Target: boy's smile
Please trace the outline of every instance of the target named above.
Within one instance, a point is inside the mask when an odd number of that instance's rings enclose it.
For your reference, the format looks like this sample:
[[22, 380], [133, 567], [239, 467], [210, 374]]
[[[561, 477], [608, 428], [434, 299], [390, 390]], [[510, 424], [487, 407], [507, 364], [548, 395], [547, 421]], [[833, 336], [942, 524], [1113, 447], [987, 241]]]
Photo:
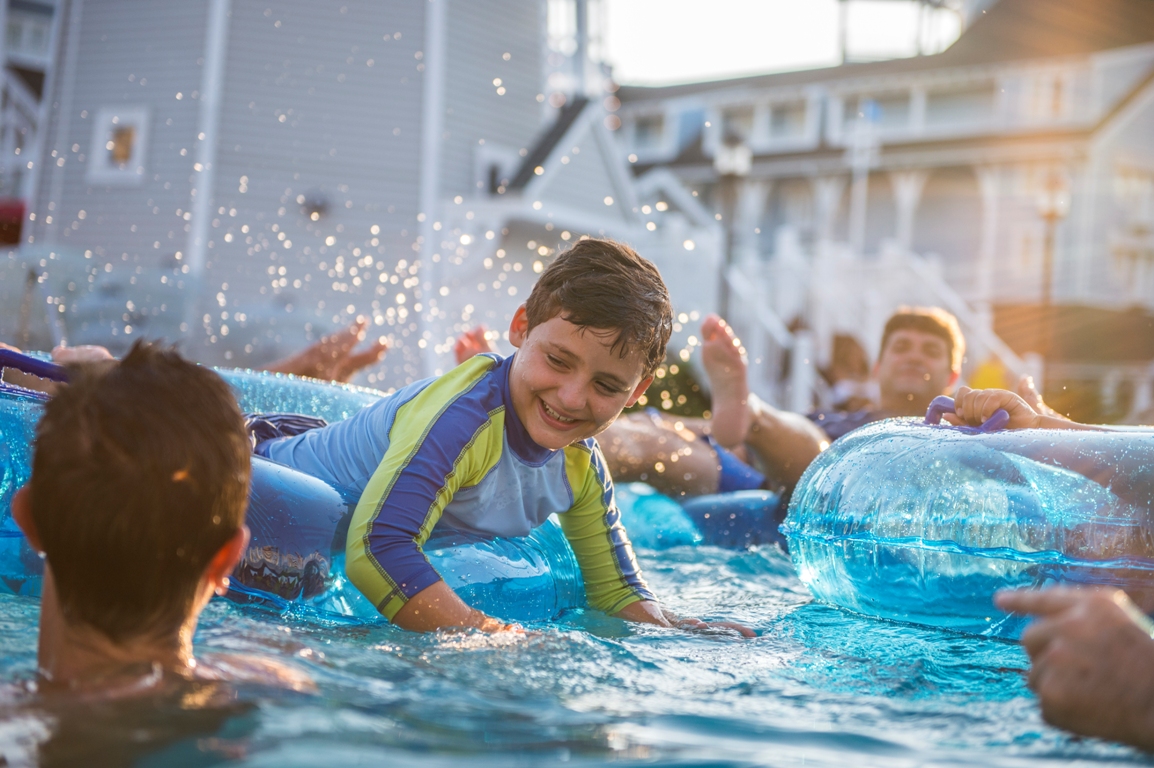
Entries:
[[510, 391], [515, 411], [534, 442], [548, 449], [557, 450], [600, 433], [628, 406], [636, 402], [652, 380], [651, 376], [642, 378], [643, 366], [640, 351], [632, 350], [623, 359], [612, 347], [617, 331], [579, 327], [557, 316], [529, 330], [524, 306], [517, 311], [510, 326], [510, 342], [518, 349], [510, 375]]

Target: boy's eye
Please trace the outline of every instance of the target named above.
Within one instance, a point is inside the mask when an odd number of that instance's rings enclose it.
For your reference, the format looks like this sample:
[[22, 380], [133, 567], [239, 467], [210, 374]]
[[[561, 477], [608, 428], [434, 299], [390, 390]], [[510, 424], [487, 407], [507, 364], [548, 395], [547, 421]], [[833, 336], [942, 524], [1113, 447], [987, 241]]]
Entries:
[[547, 361], [552, 365], [556, 367], [563, 367], [564, 364], [562, 360], [552, 355], [546, 355]]
[[598, 382], [596, 385], [599, 390], [604, 394], [609, 395], [614, 395], [619, 394], [622, 390], [618, 387], [602, 382]]

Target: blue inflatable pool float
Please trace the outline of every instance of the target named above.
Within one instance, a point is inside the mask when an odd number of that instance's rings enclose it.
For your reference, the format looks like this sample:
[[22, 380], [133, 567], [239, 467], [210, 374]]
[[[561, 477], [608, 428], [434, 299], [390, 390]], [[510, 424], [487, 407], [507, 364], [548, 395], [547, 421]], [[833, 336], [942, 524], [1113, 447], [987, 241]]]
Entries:
[[1025, 620], [998, 612], [991, 601], [995, 590], [1067, 583], [1122, 587], [1148, 611], [1154, 606], [1154, 433], [1093, 431], [969, 429], [929, 424], [912, 419], [883, 421], [856, 430], [835, 442], [811, 464], [794, 492], [783, 529], [799, 576], [818, 600], [871, 616], [977, 634], [1017, 638]]
[[634, 546], [652, 549], [665, 549], [677, 546], [707, 545], [735, 549], [764, 545], [786, 546], [786, 541], [778, 529], [784, 515], [780, 494], [763, 490], [740, 491], [686, 498], [679, 502], [657, 492], [652, 487], [642, 483], [629, 483], [616, 487], [617, 501], [622, 513], [622, 521]]
[[[235, 601], [262, 604], [278, 610], [304, 610], [361, 620], [385, 621], [376, 610], [343, 576], [343, 555], [348, 522], [358, 499], [354, 493], [254, 455], [249, 509], [245, 519], [252, 533], [249, 549], [233, 576], [229, 597]], [[556, 522], [551, 520], [524, 538], [482, 539], [439, 527], [424, 552], [448, 585], [471, 606], [499, 618], [516, 621], [545, 621], [585, 604], [584, 589], [576, 559]], [[35, 427], [47, 396], [0, 382], [0, 590], [27, 595], [39, 594], [43, 562], [29, 547], [11, 517], [11, 496], [29, 479]], [[237, 370], [218, 370], [235, 392], [242, 410], [249, 412], [292, 412], [319, 416], [331, 422], [343, 419], [386, 395], [374, 390], [274, 374]], [[64, 370], [43, 360], [0, 349], [0, 367], [12, 367], [57, 380], [65, 380]]]

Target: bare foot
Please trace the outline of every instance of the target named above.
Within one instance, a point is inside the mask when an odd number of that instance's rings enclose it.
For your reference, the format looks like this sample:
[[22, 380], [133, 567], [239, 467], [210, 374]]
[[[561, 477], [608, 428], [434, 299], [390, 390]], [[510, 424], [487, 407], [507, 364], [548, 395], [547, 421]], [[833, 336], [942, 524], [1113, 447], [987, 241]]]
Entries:
[[348, 380], [355, 373], [365, 367], [380, 360], [388, 348], [388, 342], [382, 337], [372, 342], [366, 350], [354, 354], [353, 349], [365, 336], [367, 319], [359, 318], [346, 328], [329, 335], [299, 353], [266, 366], [264, 370], [343, 382]]
[[84, 345], [72, 347], [61, 345], [52, 350], [51, 355], [54, 362], [61, 365], [84, 364], [115, 360], [114, 356], [104, 346], [90, 345]]
[[487, 336], [487, 330], [484, 325], [478, 325], [464, 332], [458, 336], [454, 345], [454, 352], [458, 365], [474, 356], [483, 353], [496, 353], [497, 349]]
[[711, 434], [724, 447], [732, 449], [742, 445], [749, 431], [751, 422], [747, 376], [747, 367], [740, 341], [726, 322], [714, 313], [704, 319], [701, 329], [703, 339], [702, 350], [702, 359], [710, 384], [712, 403]]

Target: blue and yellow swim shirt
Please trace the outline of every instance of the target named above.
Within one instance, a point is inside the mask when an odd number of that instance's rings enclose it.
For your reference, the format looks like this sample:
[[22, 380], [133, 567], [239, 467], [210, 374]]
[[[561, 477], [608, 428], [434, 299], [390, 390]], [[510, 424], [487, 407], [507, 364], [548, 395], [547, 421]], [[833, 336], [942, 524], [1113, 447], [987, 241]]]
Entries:
[[612, 615], [635, 601], [655, 599], [644, 582], [614, 501], [613, 489], [600, 448], [592, 437], [556, 452], [535, 444], [514, 411], [508, 380], [512, 359], [480, 354], [442, 376], [417, 382], [333, 425], [261, 444], [257, 452], [275, 461], [361, 493], [347, 537], [346, 570], [353, 583], [390, 620], [410, 598], [441, 579], [420, 550], [440, 520], [456, 528], [489, 536], [525, 536], [555, 512], [580, 565], [590, 605]]

